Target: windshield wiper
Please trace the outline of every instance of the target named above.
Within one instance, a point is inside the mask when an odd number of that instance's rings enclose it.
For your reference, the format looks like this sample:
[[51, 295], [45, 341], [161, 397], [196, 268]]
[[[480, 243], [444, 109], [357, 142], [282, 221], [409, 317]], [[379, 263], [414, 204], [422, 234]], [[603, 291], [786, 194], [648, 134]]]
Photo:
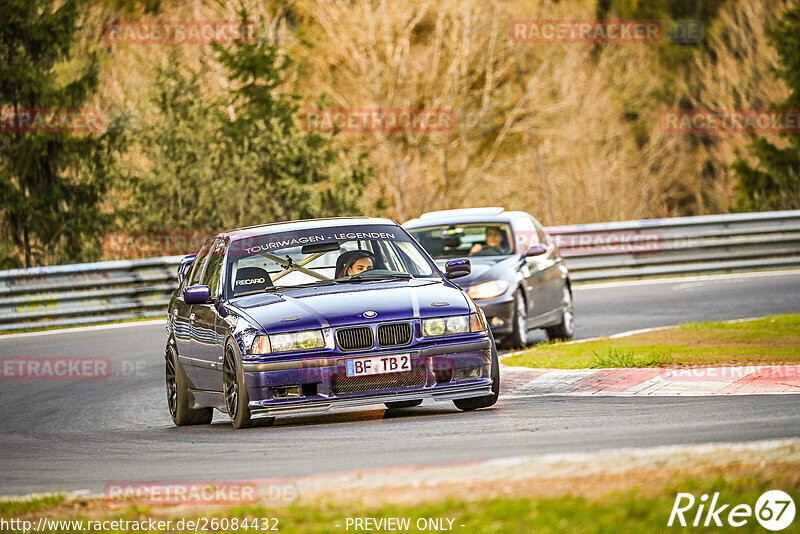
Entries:
[[398, 279], [407, 280], [412, 278], [411, 274], [403, 273], [395, 273], [393, 274], [384, 274], [368, 275], [360, 274], [352, 275], [346, 278], [338, 278], [334, 280], [337, 282], [347, 283], [350, 282], [374, 281]]

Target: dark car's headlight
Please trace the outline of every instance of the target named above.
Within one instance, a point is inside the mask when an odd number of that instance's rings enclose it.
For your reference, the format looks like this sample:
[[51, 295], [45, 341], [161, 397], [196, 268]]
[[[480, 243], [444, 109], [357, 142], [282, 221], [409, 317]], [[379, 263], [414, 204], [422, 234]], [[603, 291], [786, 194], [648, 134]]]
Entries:
[[424, 337], [435, 337], [480, 332], [486, 330], [486, 325], [482, 318], [479, 314], [471, 314], [469, 315], [459, 315], [427, 319], [423, 319], [422, 324], [422, 332]]
[[502, 280], [493, 280], [472, 286], [467, 292], [470, 297], [474, 299], [484, 299], [496, 297], [504, 293], [509, 288], [509, 282]]
[[285, 333], [257, 336], [253, 342], [251, 354], [266, 354], [282, 352], [299, 351], [323, 348], [326, 346], [325, 339], [321, 329]]

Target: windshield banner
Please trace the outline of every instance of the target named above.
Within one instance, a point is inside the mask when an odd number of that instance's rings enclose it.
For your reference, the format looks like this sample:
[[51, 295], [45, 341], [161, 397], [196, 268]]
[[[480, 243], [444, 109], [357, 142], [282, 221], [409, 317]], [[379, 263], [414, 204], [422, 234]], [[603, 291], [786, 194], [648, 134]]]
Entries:
[[245, 256], [278, 250], [308, 245], [361, 240], [367, 241], [372, 240], [405, 241], [410, 240], [404, 232], [399, 231], [397, 227], [388, 225], [345, 227], [338, 227], [300, 230], [292, 232], [285, 232], [256, 236], [235, 240], [230, 247], [231, 253], [241, 256]]

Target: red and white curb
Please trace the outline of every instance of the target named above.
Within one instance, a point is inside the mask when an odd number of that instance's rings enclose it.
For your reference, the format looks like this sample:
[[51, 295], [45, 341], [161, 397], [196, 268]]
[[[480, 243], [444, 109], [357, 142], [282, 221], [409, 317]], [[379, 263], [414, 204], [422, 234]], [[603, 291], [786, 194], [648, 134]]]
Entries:
[[501, 365], [501, 394], [505, 396], [540, 395], [693, 395], [738, 394], [800, 393], [800, 365], [685, 368], [650, 368], [576, 369], [572, 370], [524, 368]]

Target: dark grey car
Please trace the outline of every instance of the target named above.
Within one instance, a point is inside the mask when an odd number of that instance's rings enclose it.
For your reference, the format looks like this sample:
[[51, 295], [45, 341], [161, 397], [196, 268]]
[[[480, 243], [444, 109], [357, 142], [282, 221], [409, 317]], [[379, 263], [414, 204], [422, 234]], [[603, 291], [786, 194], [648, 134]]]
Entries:
[[518, 211], [506, 211], [502, 208], [476, 208], [431, 212], [409, 221], [403, 225], [441, 266], [449, 259], [467, 257], [472, 263], [472, 273], [457, 282], [483, 310], [497, 339], [503, 339], [509, 347], [525, 347], [528, 343], [528, 330], [544, 328], [549, 339], [570, 339], [574, 332], [572, 294], [569, 274], [555, 243], [536, 219], [527, 213]]

